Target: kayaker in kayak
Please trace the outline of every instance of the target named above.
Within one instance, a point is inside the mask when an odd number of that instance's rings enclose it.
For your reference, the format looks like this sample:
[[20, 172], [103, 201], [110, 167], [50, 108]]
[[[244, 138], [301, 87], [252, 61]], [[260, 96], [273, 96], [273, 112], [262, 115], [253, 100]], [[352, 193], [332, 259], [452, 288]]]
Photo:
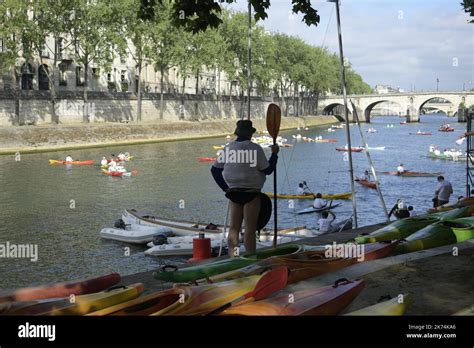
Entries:
[[437, 188], [435, 192], [435, 196], [432, 201], [433, 201], [434, 205], [435, 208], [442, 205], [449, 203], [449, 199], [451, 194], [453, 193], [453, 189], [451, 183], [446, 180], [443, 176], [438, 176], [437, 180], [438, 184]]
[[313, 207], [316, 209], [320, 209], [326, 206], [327, 204], [327, 200], [326, 202], [323, 198], [322, 200], [322, 194], [317, 192], [316, 197], [313, 203]]
[[370, 175], [368, 170], [367, 169], [364, 173], [364, 175], [359, 179], [361, 180], [369, 182], [370, 180]]
[[65, 159], [65, 162], [73, 162], [73, 158], [69, 155], [67, 155]]
[[299, 183], [299, 185], [296, 191], [296, 195], [301, 196], [307, 195], [311, 194], [311, 193], [307, 187], [306, 186], [305, 188], [303, 183]]
[[[401, 219], [405, 218], [410, 217], [410, 213], [409, 209], [405, 206], [403, 200], [399, 199], [398, 198], [397, 202], [392, 208], [389, 213], [389, 219], [393, 214], [397, 219]], [[413, 211], [413, 207], [411, 207], [412, 209]]]
[[336, 215], [333, 212], [329, 211], [325, 211], [322, 213], [322, 217], [318, 220], [319, 232], [322, 233], [327, 233], [332, 231], [332, 222], [336, 219]]
[[117, 155], [118, 160], [123, 161], [127, 160], [126, 159], [126, 157], [123, 153], [119, 153], [118, 157]]
[[[228, 240], [229, 256], [236, 256], [232, 251], [238, 248], [241, 225], [244, 220], [244, 244], [246, 253], [254, 253], [256, 249], [256, 232], [261, 206], [261, 191], [266, 179], [266, 175], [273, 173], [277, 163], [279, 149], [278, 145], [271, 146], [272, 156], [267, 160], [264, 151], [260, 145], [251, 142], [252, 136], [256, 131], [250, 120], [238, 120], [235, 132], [237, 138], [226, 145], [211, 168], [211, 172], [215, 181], [222, 190], [226, 192], [226, 196], [230, 201], [230, 226]], [[246, 156], [239, 156], [239, 154], [246, 154]], [[253, 162], [249, 159], [253, 157]]]
[[397, 168], [398, 175], [399, 174], [404, 173], [405, 171], [405, 169], [403, 165], [404, 164], [400, 164]]
[[116, 161], [112, 158], [108, 164], [108, 172], [116, 172], [117, 170], [117, 165]]
[[101, 166], [107, 166], [108, 162], [106, 157], [104, 155], [103, 157], [100, 163], [101, 163]]

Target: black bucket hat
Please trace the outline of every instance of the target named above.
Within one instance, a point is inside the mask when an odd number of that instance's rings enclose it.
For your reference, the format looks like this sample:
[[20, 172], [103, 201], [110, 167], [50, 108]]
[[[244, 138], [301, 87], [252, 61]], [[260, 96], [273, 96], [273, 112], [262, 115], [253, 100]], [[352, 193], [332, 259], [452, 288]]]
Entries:
[[248, 120], [238, 120], [236, 129], [234, 133], [239, 136], [247, 138], [251, 138], [252, 136], [256, 131], [256, 130], [252, 125], [252, 121]]

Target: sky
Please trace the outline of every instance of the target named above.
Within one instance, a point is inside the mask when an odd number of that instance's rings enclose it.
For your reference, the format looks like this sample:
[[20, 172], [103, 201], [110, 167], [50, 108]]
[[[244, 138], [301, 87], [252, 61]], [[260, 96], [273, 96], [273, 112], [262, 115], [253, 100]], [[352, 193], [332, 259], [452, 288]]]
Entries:
[[[460, 4], [461, 0], [341, 0], [341, 20], [344, 54], [354, 68], [370, 86], [383, 84], [401, 88], [407, 91], [436, 91], [438, 78], [440, 91], [460, 91], [474, 88], [474, 23], [468, 24], [469, 16], [463, 10]], [[302, 16], [291, 14], [291, 0], [272, 0], [267, 20], [258, 22], [268, 31], [279, 32], [298, 37], [315, 46], [325, 46], [332, 52], [338, 52], [335, 4], [319, 0], [310, 1], [322, 18], [318, 27], [309, 27], [301, 22]], [[238, 0], [235, 4], [227, 7], [237, 11], [247, 11], [247, 0]]]

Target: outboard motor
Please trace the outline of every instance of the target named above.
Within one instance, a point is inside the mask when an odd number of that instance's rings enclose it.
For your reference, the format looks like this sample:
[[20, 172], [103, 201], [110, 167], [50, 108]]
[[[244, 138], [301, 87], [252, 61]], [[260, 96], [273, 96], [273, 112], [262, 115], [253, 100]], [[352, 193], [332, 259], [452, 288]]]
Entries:
[[163, 235], [155, 235], [153, 239], [153, 244], [155, 245], [159, 245], [168, 244], [167, 241], [167, 237]]
[[115, 228], [120, 229], [124, 229], [124, 230], [126, 229], [126, 225], [124, 221], [121, 219], [119, 219], [115, 221], [114, 226]]

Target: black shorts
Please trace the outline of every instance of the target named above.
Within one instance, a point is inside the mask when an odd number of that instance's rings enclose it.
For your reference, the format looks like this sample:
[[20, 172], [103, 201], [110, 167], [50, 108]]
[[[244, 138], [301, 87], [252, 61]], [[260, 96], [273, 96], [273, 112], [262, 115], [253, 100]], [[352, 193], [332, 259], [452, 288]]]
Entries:
[[256, 198], [260, 193], [258, 192], [254, 192], [234, 191], [230, 191], [225, 194], [226, 197], [234, 203], [242, 205], [244, 205], [250, 202]]

